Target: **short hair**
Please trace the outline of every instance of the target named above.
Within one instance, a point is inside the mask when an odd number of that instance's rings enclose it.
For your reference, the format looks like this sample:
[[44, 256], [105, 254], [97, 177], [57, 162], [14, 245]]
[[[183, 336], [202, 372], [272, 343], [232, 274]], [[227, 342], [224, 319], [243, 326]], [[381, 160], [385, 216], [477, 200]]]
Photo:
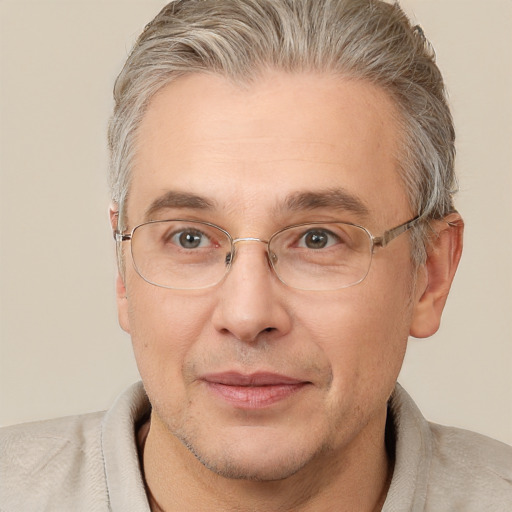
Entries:
[[[216, 73], [241, 83], [250, 83], [268, 68], [288, 72], [322, 72], [363, 80], [373, 84], [387, 92], [397, 108], [400, 139], [399, 153], [396, 157], [411, 209], [428, 220], [442, 218], [452, 211], [456, 180], [454, 172], [455, 134], [442, 76], [435, 62], [435, 53], [419, 26], [413, 26], [398, 4], [392, 4], [379, 0], [176, 0], [169, 3], [147, 26], [136, 42], [115, 84], [114, 91], [115, 104], [109, 127], [110, 179], [112, 198], [122, 209], [129, 193], [131, 169], [136, 152], [138, 127], [152, 97], [159, 89], [179, 77], [191, 73]], [[421, 223], [412, 233], [412, 260], [419, 264], [425, 260], [428, 222]]]

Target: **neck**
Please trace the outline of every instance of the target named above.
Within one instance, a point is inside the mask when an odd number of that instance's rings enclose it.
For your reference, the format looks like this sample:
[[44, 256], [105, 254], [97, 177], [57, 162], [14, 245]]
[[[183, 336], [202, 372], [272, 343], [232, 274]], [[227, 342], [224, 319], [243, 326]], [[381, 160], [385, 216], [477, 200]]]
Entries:
[[203, 466], [187, 448], [169, 432], [154, 413], [151, 419], [151, 427], [147, 424], [139, 430], [139, 445], [142, 451], [142, 462], [150, 504], [152, 512], [170, 512], [188, 510], [195, 510], [251, 512], [262, 510], [305, 512], [318, 512], [336, 510], [340, 512], [357, 510], [370, 512], [381, 510], [392, 477], [392, 464], [385, 447], [385, 417], [379, 423], [378, 437], [374, 432], [362, 431], [346, 448], [319, 454], [297, 473], [288, 478], [275, 481], [255, 481], [231, 479], [220, 476]]

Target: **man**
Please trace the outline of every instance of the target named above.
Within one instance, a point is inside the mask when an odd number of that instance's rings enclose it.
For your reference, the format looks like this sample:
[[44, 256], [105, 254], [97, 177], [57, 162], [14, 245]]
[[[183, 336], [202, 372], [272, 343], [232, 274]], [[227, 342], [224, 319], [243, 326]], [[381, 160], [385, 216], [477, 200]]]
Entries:
[[453, 207], [454, 132], [441, 77], [421, 30], [413, 28], [397, 6], [369, 0], [185, 0], [169, 3], [141, 35], [115, 86], [115, 107], [109, 133], [112, 162], [112, 225], [120, 259], [117, 292], [120, 325], [131, 335], [142, 382], [124, 393], [109, 412], [6, 429], [2, 435], [2, 510], [305, 511], [510, 510], [512, 503], [512, 449], [479, 435], [427, 423], [404, 390], [396, 384], [409, 336], [428, 337], [436, 331], [462, 249], [462, 220]]

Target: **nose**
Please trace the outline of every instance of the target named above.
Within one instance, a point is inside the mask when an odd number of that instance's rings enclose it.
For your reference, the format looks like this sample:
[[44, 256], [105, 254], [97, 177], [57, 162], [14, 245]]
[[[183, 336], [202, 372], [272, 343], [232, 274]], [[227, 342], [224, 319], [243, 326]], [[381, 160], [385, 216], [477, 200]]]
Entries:
[[219, 295], [213, 315], [213, 324], [217, 331], [232, 336], [241, 341], [248, 342], [255, 342], [264, 335], [265, 339], [281, 337], [291, 329], [291, 318], [284, 297], [287, 291], [285, 286], [276, 277], [269, 265], [266, 249], [259, 239], [241, 239], [230, 271], [223, 281], [219, 286]]

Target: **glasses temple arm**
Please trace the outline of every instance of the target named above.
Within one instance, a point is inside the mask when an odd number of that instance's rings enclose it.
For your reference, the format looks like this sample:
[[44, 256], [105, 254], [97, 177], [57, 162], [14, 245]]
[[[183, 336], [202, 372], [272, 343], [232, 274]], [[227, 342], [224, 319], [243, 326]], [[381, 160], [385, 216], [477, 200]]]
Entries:
[[414, 218], [398, 226], [387, 231], [380, 236], [373, 238], [373, 243], [374, 247], [384, 247], [390, 243], [394, 239], [400, 235], [414, 226], [423, 216], [419, 215]]
[[124, 241], [131, 240], [132, 236], [132, 234], [131, 233], [127, 234], [124, 234], [118, 231], [113, 231], [113, 236], [115, 241], [118, 242], [122, 242]]

